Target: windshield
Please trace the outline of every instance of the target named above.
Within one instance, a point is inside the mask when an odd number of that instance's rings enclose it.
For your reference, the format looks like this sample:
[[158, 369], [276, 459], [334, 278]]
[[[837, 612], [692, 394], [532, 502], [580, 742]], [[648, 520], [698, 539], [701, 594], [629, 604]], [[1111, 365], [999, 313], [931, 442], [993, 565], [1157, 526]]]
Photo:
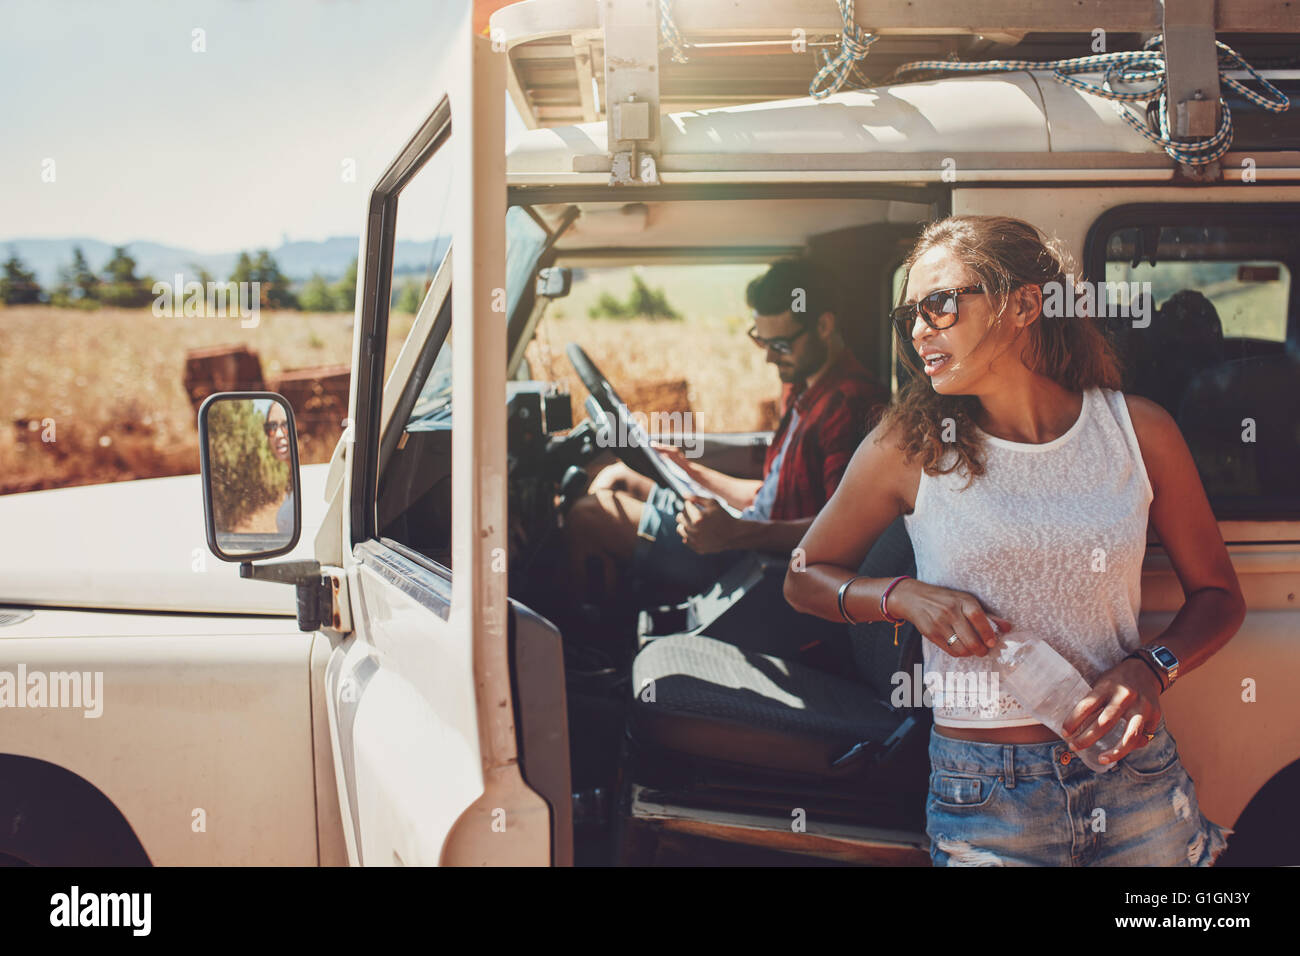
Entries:
[[[535, 269], [547, 237], [546, 232], [520, 207], [511, 207], [506, 216], [507, 261], [506, 266], [506, 318], [513, 313]], [[450, 420], [452, 389], [452, 340], [449, 332], [415, 404], [408, 422], [408, 430], [419, 430], [420, 425], [429, 425]]]

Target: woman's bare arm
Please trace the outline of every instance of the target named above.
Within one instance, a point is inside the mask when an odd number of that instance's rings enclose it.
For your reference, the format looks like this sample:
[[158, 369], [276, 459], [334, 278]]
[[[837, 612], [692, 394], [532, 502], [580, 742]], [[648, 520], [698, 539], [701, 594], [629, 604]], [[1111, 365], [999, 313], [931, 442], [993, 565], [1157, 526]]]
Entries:
[[1161, 406], [1145, 398], [1125, 396], [1154, 495], [1150, 510], [1151, 522], [1183, 588], [1186, 602], [1157, 640], [1178, 656], [1180, 676], [1204, 663], [1236, 633], [1245, 617], [1245, 605], [1236, 575], [1190, 451], [1175, 421]]
[[[1149, 517], [1184, 590], [1185, 602], [1156, 642], [1167, 646], [1179, 660], [1179, 677], [1205, 662], [1236, 633], [1246, 614], [1240, 587], [1192, 457], [1177, 424], [1162, 407], [1142, 397], [1125, 397], [1153, 494]], [[1160, 719], [1162, 682], [1144, 663], [1129, 657], [1103, 674], [1062, 725], [1062, 735], [1076, 751], [1088, 748], [1122, 718], [1126, 729], [1121, 744], [1101, 758], [1107, 762], [1117, 761], [1144, 743], [1143, 732], [1152, 732]]]
[[[838, 587], [852, 578], [873, 544], [894, 519], [913, 508], [921, 474], [920, 462], [905, 462], [895, 433], [882, 433], [883, 423], [870, 433], [856, 451], [839, 486], [795, 550], [785, 581], [784, 597], [797, 610], [833, 621], [842, 621], [837, 602]], [[993, 623], [1005, 632], [1015, 623], [987, 615], [978, 596], [908, 578], [889, 593], [888, 608], [892, 616], [912, 622], [921, 635], [952, 657], [983, 656], [999, 641]], [[845, 604], [850, 617], [859, 623], [884, 620], [879, 603], [890, 578], [862, 578], [848, 587]]]
[[[796, 610], [834, 621], [842, 621], [837, 602], [837, 591], [841, 584], [852, 576], [871, 547], [893, 520], [910, 508], [920, 467], [905, 465], [895, 440], [876, 427], [858, 446], [839, 485], [795, 549], [784, 585], [785, 598]], [[850, 588], [846, 601], [850, 616], [859, 621], [880, 620], [879, 595], [890, 579], [861, 579]], [[913, 479], [910, 493], [904, 489], [909, 476]]]

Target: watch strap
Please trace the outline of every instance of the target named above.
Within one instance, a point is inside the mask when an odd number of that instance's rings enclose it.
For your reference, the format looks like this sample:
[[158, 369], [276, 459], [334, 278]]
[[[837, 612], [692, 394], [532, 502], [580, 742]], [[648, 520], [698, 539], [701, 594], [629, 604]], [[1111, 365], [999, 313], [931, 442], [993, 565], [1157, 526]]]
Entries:
[[1156, 675], [1161, 685], [1162, 693], [1171, 686], [1170, 676], [1167, 670], [1156, 661], [1148, 648], [1140, 648], [1131, 653], [1128, 657], [1140, 660]]
[[1136, 650], [1127, 657], [1135, 658], [1147, 665], [1160, 684], [1160, 692], [1163, 693], [1169, 689], [1169, 684], [1166, 683], [1166, 678], [1165, 669], [1155, 662], [1140, 650]]

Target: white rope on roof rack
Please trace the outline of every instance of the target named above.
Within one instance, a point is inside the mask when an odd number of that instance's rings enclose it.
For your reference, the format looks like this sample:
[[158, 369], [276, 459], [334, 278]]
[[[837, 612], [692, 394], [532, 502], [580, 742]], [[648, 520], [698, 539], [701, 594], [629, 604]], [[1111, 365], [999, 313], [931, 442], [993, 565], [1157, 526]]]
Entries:
[[[937, 60], [914, 61], [900, 66], [889, 79], [911, 72], [925, 71], [970, 72], [998, 72], [1028, 70], [1051, 70], [1059, 81], [1106, 99], [1125, 122], [1150, 142], [1164, 149], [1171, 158], [1190, 166], [1203, 166], [1215, 162], [1229, 150], [1233, 136], [1231, 112], [1224, 98], [1220, 95], [1221, 123], [1214, 135], [1194, 141], [1177, 141], [1171, 138], [1163, 36], [1157, 35], [1149, 40], [1142, 51], [1123, 51], [1055, 61], [993, 60], [978, 62], [960, 62]], [[1289, 108], [1289, 98], [1266, 80], [1227, 45], [1216, 40], [1220, 80], [1250, 102], [1270, 112], [1281, 113]], [[1125, 103], [1147, 101], [1149, 112], [1153, 103], [1156, 109], [1156, 131], [1152, 131], [1145, 120], [1135, 116]], [[1257, 93], [1227, 73], [1234, 69], [1244, 70], [1263, 87], [1264, 93]], [[1152, 80], [1156, 85], [1140, 91], [1123, 91], [1112, 86], [1113, 79], [1119, 85]], [[1072, 74], [1105, 71], [1101, 84], [1078, 78]]]

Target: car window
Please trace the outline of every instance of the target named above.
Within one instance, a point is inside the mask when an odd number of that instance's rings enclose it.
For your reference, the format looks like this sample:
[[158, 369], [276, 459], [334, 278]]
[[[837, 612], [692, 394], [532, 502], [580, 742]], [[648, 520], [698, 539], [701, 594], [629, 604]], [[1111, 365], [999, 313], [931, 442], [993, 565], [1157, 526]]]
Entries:
[[[435, 351], [422, 381], [410, 383], [419, 391], [404, 422], [402, 437], [382, 476], [377, 499], [377, 514], [381, 535], [418, 551], [449, 570], [452, 566], [451, 528], [454, 338], [451, 326], [450, 290], [441, 304], [423, 300], [447, 286], [445, 280], [432, 284], [439, 268], [450, 268], [447, 242], [429, 241], [430, 232], [420, 232], [423, 223], [442, 221], [437, 217], [444, 212], [449, 190], [437, 182], [415, 194], [419, 201], [404, 205], [407, 194], [403, 191], [398, 208], [398, 250], [405, 240], [414, 251], [409, 260], [429, 253], [431, 263], [418, 281], [418, 291], [405, 294], [412, 311], [439, 306], [439, 312], [423, 341], [412, 340], [404, 346], [389, 342], [387, 367], [391, 370], [401, 347]], [[506, 216], [507, 256], [505, 300], [499, 320], [503, 322], [521, 298], [546, 241], [546, 233], [522, 209], [511, 209]], [[393, 305], [389, 332], [410, 332], [415, 315]], [[430, 171], [437, 175], [436, 156], [406, 188], [417, 187]], [[409, 232], [401, 232], [403, 214], [417, 217]], [[400, 259], [394, 270], [394, 290], [398, 287]], [[420, 363], [413, 374], [420, 375]]]
[[[520, 207], [511, 207], [506, 216], [507, 257], [506, 270], [506, 303], [502, 321], [512, 314], [534, 273], [547, 238], [545, 231]], [[452, 395], [452, 334], [449, 330], [408, 418], [407, 430], [422, 428], [441, 420], [450, 422]]]
[[396, 222], [394, 250], [390, 281], [388, 324], [385, 345], [384, 381], [386, 382], [408, 337], [415, 319], [438, 271], [446, 260], [451, 247], [450, 200], [457, 178], [452, 167], [452, 150], [445, 148], [438, 149], [399, 193]]
[[1191, 449], [1203, 481], [1220, 517], [1282, 517], [1300, 509], [1300, 354], [1293, 273], [1300, 259], [1300, 247], [1293, 224], [1296, 212], [1277, 205], [1254, 212], [1240, 206], [1229, 209], [1145, 211], [1140, 221], [1112, 225], [1101, 236], [1106, 284], [1146, 297], [1149, 307], [1128, 317], [1109, 317], [1108, 326], [1125, 364], [1125, 390], [1157, 401], [1176, 419]]
[[[381, 298], [378, 319], [384, 330], [382, 384], [390, 401], [396, 387], [406, 384], [391, 378], [400, 362], [404, 378], [426, 345], [435, 348], [447, 344], [437, 340], [449, 324], [449, 300], [436, 303], [430, 297], [443, 295], [450, 266], [454, 190], [464, 185], [453, 163], [456, 152], [449, 147], [450, 135], [445, 133], [435, 139], [432, 152], [409, 176], [398, 192], [392, 230], [392, 256], [385, 290], [383, 282], [375, 286]], [[431, 435], [417, 447], [392, 455], [378, 476], [374, 494], [376, 528], [380, 537], [413, 547], [449, 569], [451, 561], [450, 421], [442, 433]], [[442, 305], [433, 333], [418, 340], [411, 333], [422, 307], [433, 308]], [[372, 215], [372, 228], [382, 228], [377, 217]], [[368, 236], [369, 244], [382, 239], [378, 236]]]
[[[890, 286], [891, 294], [887, 308], [891, 309], [900, 303], [906, 286], [907, 276], [906, 263], [900, 263], [894, 270]], [[897, 395], [901, 385], [907, 381], [907, 374], [901, 358], [897, 356], [897, 349], [894, 358], [890, 365], [891, 374], [890, 389], [892, 395]], [[892, 334], [896, 345], [897, 330], [891, 321]]]
[[568, 343], [577, 342], [607, 377], [633, 414], [644, 413], [653, 432], [656, 421], [666, 422], [679, 413], [692, 412], [692, 432], [743, 432], [774, 429], [779, 422], [780, 380], [774, 367], [765, 363], [765, 353], [745, 335], [752, 322], [744, 299], [747, 284], [766, 270], [767, 262], [626, 266], [574, 265], [570, 294], [549, 303], [524, 354], [534, 378], [561, 383], [569, 390], [575, 422], [581, 421], [587, 392], [564, 354]]

